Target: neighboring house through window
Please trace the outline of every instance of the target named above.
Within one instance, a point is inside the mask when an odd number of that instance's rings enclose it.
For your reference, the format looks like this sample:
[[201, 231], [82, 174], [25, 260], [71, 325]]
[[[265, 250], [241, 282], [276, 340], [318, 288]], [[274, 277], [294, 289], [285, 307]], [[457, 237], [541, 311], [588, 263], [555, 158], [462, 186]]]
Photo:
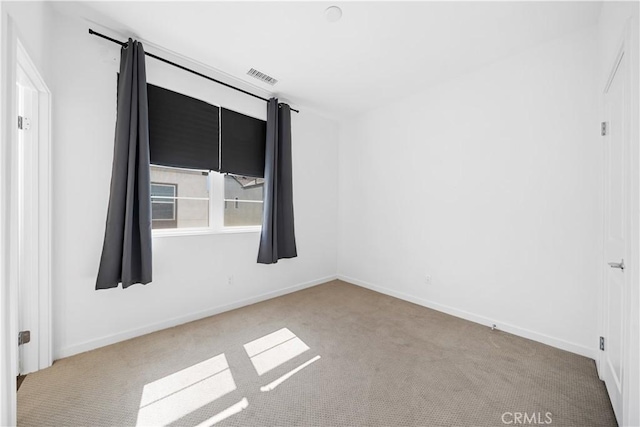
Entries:
[[200, 171], [151, 165], [152, 229], [209, 229], [216, 230], [253, 227], [259, 227], [262, 223], [263, 197], [264, 179], [221, 174], [214, 171]]
[[152, 228], [177, 228], [177, 202], [176, 198], [177, 194], [177, 184], [172, 184], [152, 182], [151, 187], [152, 217]]
[[224, 178], [224, 227], [237, 226], [251, 226], [260, 225], [262, 221], [264, 178], [259, 178], [243, 177], [228, 175]]

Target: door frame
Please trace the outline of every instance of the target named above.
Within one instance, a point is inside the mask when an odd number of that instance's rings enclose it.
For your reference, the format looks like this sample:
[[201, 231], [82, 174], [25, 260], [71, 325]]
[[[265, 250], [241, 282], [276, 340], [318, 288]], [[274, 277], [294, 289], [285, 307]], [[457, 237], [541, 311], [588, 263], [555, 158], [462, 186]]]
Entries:
[[34, 64], [19, 40], [16, 27], [11, 17], [0, 3], [0, 140], [4, 142], [0, 146], [0, 284], [0, 372], [0, 425], [15, 425], [17, 421], [17, 402], [16, 379], [18, 371], [18, 276], [19, 266], [17, 253], [18, 235], [17, 221], [19, 217], [17, 182], [17, 97], [16, 82], [18, 62], [31, 79], [39, 93], [38, 160], [39, 175], [37, 179], [38, 187], [38, 223], [40, 229], [37, 267], [39, 272], [38, 298], [34, 303], [40, 311], [38, 327], [41, 331], [38, 341], [41, 346], [38, 357], [40, 369], [52, 365], [51, 252], [51, 93]]
[[51, 93], [43, 79], [18, 38], [16, 49], [16, 65], [22, 69], [37, 92], [38, 101], [37, 122], [37, 135], [33, 135], [37, 141], [37, 154], [30, 176], [37, 189], [33, 200], [36, 205], [36, 212], [31, 226], [36, 229], [37, 251], [27, 257], [27, 265], [36, 270], [37, 283], [33, 285], [32, 293], [35, 297], [25, 302], [29, 307], [30, 312], [37, 313], [38, 320], [36, 328], [35, 339], [31, 341], [37, 348], [37, 365], [35, 371], [51, 366], [52, 362], [52, 351], [51, 340], [52, 332], [51, 309], [51, 172], [50, 144], [51, 140]]
[[[622, 408], [620, 425], [627, 425], [638, 417], [638, 406], [633, 403], [638, 397], [638, 389], [640, 382], [640, 376], [637, 369], [640, 338], [639, 320], [640, 316], [640, 288], [639, 284], [640, 272], [640, 173], [639, 123], [638, 116], [638, 46], [631, 35], [636, 25], [630, 17], [624, 26], [619, 40], [609, 62], [607, 79], [600, 93], [602, 97], [600, 104], [602, 121], [607, 121], [605, 105], [605, 95], [611, 84], [623, 55], [628, 62], [625, 84], [630, 95], [626, 97], [625, 113], [627, 117], [626, 166], [625, 215], [625, 224], [628, 238], [625, 244], [625, 271], [623, 295], [624, 300], [623, 311], [623, 338]], [[598, 313], [599, 335], [606, 337], [606, 284], [609, 267], [607, 263], [615, 260], [608, 260], [605, 247], [606, 238], [607, 210], [606, 202], [607, 198], [606, 175], [603, 174], [603, 232], [602, 265], [603, 271], [599, 295]], [[599, 350], [596, 362], [599, 377], [603, 380], [603, 372], [605, 368], [605, 352]], [[603, 164], [603, 173], [607, 172], [607, 166]], [[603, 140], [603, 153], [607, 148]], [[603, 162], [607, 158], [603, 155]]]
[[10, 241], [15, 238], [10, 226], [12, 201], [11, 188], [11, 165], [12, 145], [17, 133], [12, 119], [16, 114], [16, 68], [16, 51], [17, 39], [15, 33], [15, 25], [0, 3], [0, 64], [1, 68], [0, 73], [0, 121], [1, 141], [9, 142], [0, 144], [0, 275], [2, 282], [0, 289], [0, 333], [0, 363], [0, 425], [16, 425], [16, 393], [17, 341], [13, 332], [17, 330], [17, 313], [14, 308], [17, 302], [15, 273], [17, 273], [15, 257], [11, 254]]

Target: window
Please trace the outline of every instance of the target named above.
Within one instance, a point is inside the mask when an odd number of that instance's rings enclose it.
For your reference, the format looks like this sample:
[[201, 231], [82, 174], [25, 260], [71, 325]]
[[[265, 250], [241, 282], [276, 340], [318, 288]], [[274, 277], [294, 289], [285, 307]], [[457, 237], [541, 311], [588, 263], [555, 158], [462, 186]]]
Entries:
[[233, 175], [225, 175], [212, 171], [201, 171], [151, 165], [151, 176], [152, 228], [156, 230], [179, 229], [194, 229], [216, 231], [247, 229], [257, 229], [262, 223], [263, 190], [264, 184], [263, 178], [242, 177]]
[[149, 136], [151, 175], [152, 227], [155, 230], [199, 230], [218, 231], [246, 229], [256, 230], [262, 224], [263, 199], [266, 128], [265, 121], [214, 105], [161, 87], [148, 84], [149, 118]]

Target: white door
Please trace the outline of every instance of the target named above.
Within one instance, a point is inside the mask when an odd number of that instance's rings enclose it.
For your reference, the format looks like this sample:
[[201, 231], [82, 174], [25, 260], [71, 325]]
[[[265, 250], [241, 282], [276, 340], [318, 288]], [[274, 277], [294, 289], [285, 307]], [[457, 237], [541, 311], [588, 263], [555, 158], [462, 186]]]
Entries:
[[630, 135], [629, 131], [627, 75], [628, 71], [628, 59], [623, 51], [616, 62], [604, 95], [606, 132], [604, 143], [605, 147], [605, 254], [606, 267], [604, 282], [604, 319], [604, 350], [601, 362], [602, 377], [605, 382], [618, 423], [622, 423], [622, 396], [625, 385], [623, 381], [624, 375], [625, 327], [628, 323], [626, 306], [628, 283], [624, 262], [629, 262], [627, 250], [629, 235], [627, 212], [628, 197], [627, 180], [629, 171], [627, 162], [629, 150]]
[[37, 175], [34, 170], [38, 164], [38, 92], [22, 68], [18, 66], [17, 73], [17, 84], [19, 124], [17, 154], [18, 160], [18, 286], [18, 299], [19, 303], [18, 323], [20, 331], [30, 331], [30, 342], [19, 345], [18, 370], [21, 375], [39, 370], [38, 349], [39, 316], [38, 309], [38, 290], [39, 270], [37, 264], [38, 238], [37, 201], [37, 183], [35, 179]]

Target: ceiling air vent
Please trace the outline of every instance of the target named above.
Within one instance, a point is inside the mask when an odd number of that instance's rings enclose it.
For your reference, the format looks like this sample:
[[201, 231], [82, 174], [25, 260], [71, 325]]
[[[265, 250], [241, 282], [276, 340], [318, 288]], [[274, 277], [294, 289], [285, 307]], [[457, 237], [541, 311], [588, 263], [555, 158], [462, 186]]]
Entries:
[[247, 72], [248, 75], [271, 85], [274, 85], [279, 81], [274, 78], [259, 71], [252, 68]]

